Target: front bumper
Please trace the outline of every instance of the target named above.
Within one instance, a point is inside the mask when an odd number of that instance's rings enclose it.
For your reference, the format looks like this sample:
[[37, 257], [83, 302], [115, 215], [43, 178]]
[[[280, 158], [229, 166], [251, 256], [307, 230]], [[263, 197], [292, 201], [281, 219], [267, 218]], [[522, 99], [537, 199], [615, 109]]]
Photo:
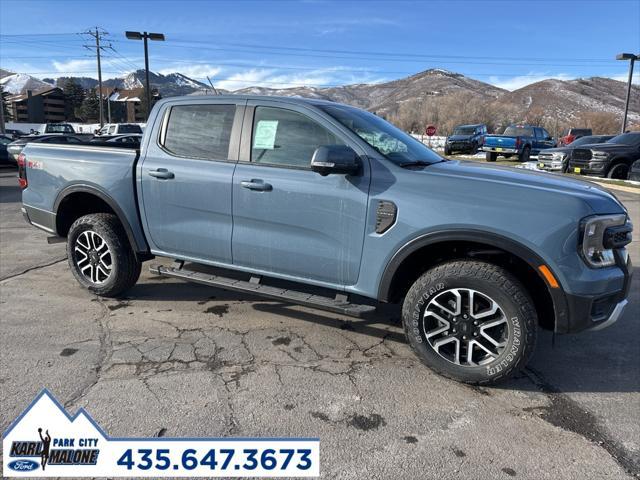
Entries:
[[556, 316], [564, 317], [564, 321], [558, 322], [559, 318], [556, 319], [556, 332], [561, 333], [575, 333], [587, 330], [591, 331], [600, 330], [613, 324], [621, 317], [628, 303], [627, 299], [632, 279], [632, 264], [629, 256], [624, 262], [621, 252], [616, 252], [616, 258], [617, 268], [621, 269], [624, 276], [622, 289], [601, 295], [580, 295], [564, 294], [564, 305], [566, 310], [562, 312], [556, 312]]
[[606, 172], [607, 162], [605, 161], [592, 161], [584, 162], [570, 161], [568, 168], [568, 173], [584, 174], [586, 175], [604, 177]]

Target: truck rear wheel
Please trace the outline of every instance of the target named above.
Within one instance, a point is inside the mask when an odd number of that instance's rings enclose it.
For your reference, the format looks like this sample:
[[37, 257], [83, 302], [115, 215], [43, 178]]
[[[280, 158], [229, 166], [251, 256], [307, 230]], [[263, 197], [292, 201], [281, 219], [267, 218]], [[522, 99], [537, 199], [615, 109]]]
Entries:
[[486, 152], [486, 161], [489, 162], [495, 162], [497, 158], [497, 153], [493, 152]]
[[525, 162], [529, 161], [530, 157], [530, 148], [527, 146], [525, 146], [522, 151], [519, 155], [519, 161], [524, 162]]
[[133, 286], [138, 280], [141, 269], [141, 263], [136, 257], [131, 247], [125, 231], [117, 217], [112, 214], [98, 213], [84, 216], [77, 219], [70, 228], [67, 239], [67, 251], [68, 261], [73, 274], [81, 285], [100, 296], [113, 297], [120, 295]]
[[461, 260], [441, 264], [426, 272], [413, 284], [405, 298], [402, 311], [403, 326], [411, 347], [423, 363], [439, 374], [461, 382], [476, 384], [493, 383], [507, 378], [525, 366], [534, 350], [537, 333], [537, 316], [530, 296], [518, 280], [501, 267], [486, 262]]

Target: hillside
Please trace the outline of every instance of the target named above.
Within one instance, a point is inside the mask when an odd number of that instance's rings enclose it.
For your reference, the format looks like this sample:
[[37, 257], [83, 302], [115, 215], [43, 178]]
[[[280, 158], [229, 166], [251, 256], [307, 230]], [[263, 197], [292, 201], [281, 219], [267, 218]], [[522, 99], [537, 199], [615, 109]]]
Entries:
[[[626, 83], [606, 78], [596, 77], [564, 81], [552, 79], [536, 82], [511, 92], [457, 73], [441, 69], [430, 69], [411, 76], [378, 84], [356, 84], [333, 87], [313, 87], [273, 88], [254, 86], [229, 92], [219, 89], [220, 93], [290, 96], [324, 99], [348, 104], [373, 111], [388, 118], [407, 130], [420, 131], [426, 122], [438, 124], [445, 133], [455, 124], [481, 122], [489, 124], [491, 128], [500, 128], [509, 122], [526, 121], [541, 123], [556, 130], [572, 124], [588, 124], [591, 120], [588, 115], [597, 115], [598, 130], [607, 131], [622, 115], [626, 92]], [[97, 84], [96, 79], [85, 77], [61, 77], [44, 81], [28, 75], [0, 70], [0, 81], [7, 92], [14, 94], [32, 90], [36, 91], [54, 84], [62, 87], [68, 78], [72, 78], [85, 88], [94, 88]], [[162, 74], [150, 72], [151, 85], [163, 96], [211, 94], [211, 89], [208, 85], [179, 73]], [[123, 77], [107, 79], [103, 82], [105, 86], [123, 89], [143, 87], [145, 79], [145, 70], [138, 70]], [[640, 123], [640, 87], [634, 84], [631, 97], [629, 118], [631, 123]]]

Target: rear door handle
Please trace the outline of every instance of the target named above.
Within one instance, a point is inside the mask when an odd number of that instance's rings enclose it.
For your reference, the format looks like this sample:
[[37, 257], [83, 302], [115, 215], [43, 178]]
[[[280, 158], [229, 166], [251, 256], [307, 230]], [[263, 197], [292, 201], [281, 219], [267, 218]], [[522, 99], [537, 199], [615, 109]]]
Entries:
[[240, 185], [244, 188], [257, 191], [272, 191], [272, 185], [264, 182], [263, 180], [257, 179], [253, 179], [249, 181], [240, 181]]
[[163, 179], [173, 179], [175, 175], [171, 172], [166, 169], [162, 168], [159, 168], [155, 170], [150, 170], [149, 169], [148, 174], [153, 177]]

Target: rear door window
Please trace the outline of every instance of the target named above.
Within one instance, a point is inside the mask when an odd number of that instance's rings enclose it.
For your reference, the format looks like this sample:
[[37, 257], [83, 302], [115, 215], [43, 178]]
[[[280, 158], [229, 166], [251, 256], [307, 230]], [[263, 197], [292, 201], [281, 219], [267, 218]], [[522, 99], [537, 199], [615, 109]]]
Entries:
[[227, 160], [229, 156], [230, 137], [236, 109], [236, 105], [207, 104], [201, 105], [177, 105], [172, 107], [168, 117], [168, 121], [161, 145], [169, 152], [177, 156], [198, 159], [210, 159]]

